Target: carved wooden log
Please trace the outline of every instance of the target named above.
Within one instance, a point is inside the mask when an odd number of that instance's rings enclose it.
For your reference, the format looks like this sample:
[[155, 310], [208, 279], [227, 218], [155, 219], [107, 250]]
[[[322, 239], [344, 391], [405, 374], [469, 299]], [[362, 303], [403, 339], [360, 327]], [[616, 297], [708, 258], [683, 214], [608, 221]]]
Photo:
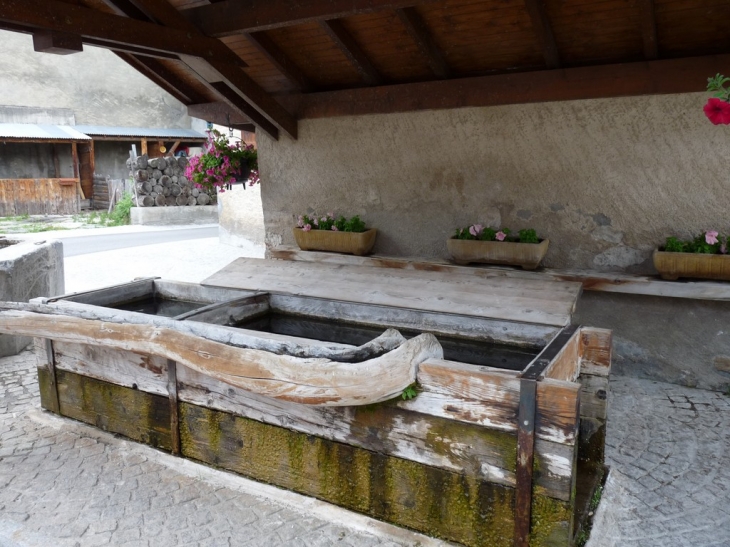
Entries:
[[159, 207], [161, 207], [166, 206], [167, 202], [167, 199], [164, 194], [158, 194], [156, 198], [155, 199], [155, 205]]
[[168, 176], [172, 176], [174, 173], [173, 169], [170, 167], [166, 167], [163, 171], [164, 175]]
[[180, 186], [176, 184], [172, 184], [170, 187], [170, 191], [171, 195], [176, 197], [180, 195], [182, 190]]
[[136, 184], [137, 192], [140, 193], [145, 194], [149, 194], [153, 189], [153, 184], [149, 181], [143, 181], [145, 182], [140, 182]]
[[60, 341], [93, 345], [162, 357], [173, 360], [195, 371], [241, 389], [269, 397], [305, 404], [324, 406], [348, 406], [372, 404], [394, 398], [415, 381], [418, 365], [426, 359], [443, 357], [443, 350], [433, 334], [423, 334], [409, 340], [396, 349], [381, 356], [358, 364], [348, 364], [322, 359], [305, 359], [275, 354], [260, 350], [238, 348], [189, 334], [179, 329], [84, 319], [57, 314], [48, 314], [8, 309], [0, 313], [0, 333], [41, 337]]
[[179, 178], [178, 176], [174, 175], [171, 177], [172, 183], [180, 183]]
[[163, 193], [163, 186], [158, 184], [159, 185], [155, 185], [152, 190], [156, 193], [159, 194]]
[[179, 175], [181, 176], [178, 176], [178, 183], [186, 184], [191, 183], [187, 177], [183, 175]]
[[153, 190], [149, 195], [151, 196], [149, 197], [155, 198], [159, 195], [158, 192], [157, 192]]
[[163, 188], [163, 192], [164, 196], [169, 196], [171, 192], [171, 190], [170, 186], [164, 186]]
[[138, 156], [136, 162], [136, 167], [143, 170], [147, 168], [148, 166], [148, 156], [145, 154]]
[[197, 198], [200, 194], [200, 190], [197, 188], [192, 188], [191, 191], [191, 196]]
[[152, 175], [152, 177], [158, 180], [163, 176], [162, 171], [161, 171], [158, 169], [154, 169]]
[[143, 182], [148, 180], [149, 176], [149, 174], [145, 169], [141, 169], [141, 170], [136, 171], [134, 176], [135, 180]]
[[171, 177], [170, 177], [166, 175], [162, 175], [159, 180], [159, 184], [163, 185], [164, 186], [168, 186], [172, 184], [172, 182]]
[[187, 166], [189, 162], [187, 157], [178, 157], [177, 160], [178, 166], [184, 170]]
[[181, 194], [175, 197], [175, 205], [180, 206], [185, 206], [187, 203], [187, 197]]
[[197, 198], [197, 201], [198, 205], [208, 205], [210, 202], [210, 197], [206, 194], [204, 193], [200, 193]]
[[197, 199], [191, 195], [187, 197], [187, 205], [189, 206], [193, 206], [197, 205]]

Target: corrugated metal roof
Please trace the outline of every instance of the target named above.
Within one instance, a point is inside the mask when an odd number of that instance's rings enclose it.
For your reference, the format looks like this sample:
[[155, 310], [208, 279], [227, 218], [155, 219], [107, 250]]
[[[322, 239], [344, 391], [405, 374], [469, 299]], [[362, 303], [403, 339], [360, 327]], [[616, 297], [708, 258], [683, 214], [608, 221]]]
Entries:
[[207, 138], [205, 134], [199, 132], [191, 129], [176, 129], [154, 128], [99, 126], [84, 125], [76, 125], [76, 129], [92, 136], [117, 137], [134, 137], [138, 138], [142, 137], [151, 138], [203, 140]]
[[29, 124], [17, 123], [0, 123], [0, 140], [4, 138], [38, 140], [63, 140], [86, 141], [91, 140], [91, 137], [81, 132], [76, 128], [70, 126], [58, 125]]

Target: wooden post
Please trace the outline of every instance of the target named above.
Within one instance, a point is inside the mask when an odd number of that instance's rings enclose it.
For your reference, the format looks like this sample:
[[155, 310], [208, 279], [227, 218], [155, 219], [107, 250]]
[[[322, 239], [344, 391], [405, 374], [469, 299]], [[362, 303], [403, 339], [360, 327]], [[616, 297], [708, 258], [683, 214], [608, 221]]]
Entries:
[[55, 143], [53, 144], [52, 145], [52, 154], [54, 167], [55, 177], [57, 178], [61, 178], [61, 174], [59, 161], [57, 148]]
[[60, 406], [58, 394], [53, 342], [51, 339], [45, 339], [46, 352], [47, 358], [47, 370], [49, 375], [50, 391], [49, 393], [50, 397], [49, 406], [48, 410], [60, 415]]
[[86, 198], [82, 188], [79, 175], [78, 158], [78, 150], [76, 141], [71, 143], [72, 149], [72, 172], [73, 178], [75, 178], [77, 182], [77, 189], [80, 200], [85, 200]]
[[142, 138], [141, 141], [141, 154], [144, 155], [148, 154], [147, 143], [148, 145], [147, 140], [146, 138]]
[[180, 140], [177, 140], [173, 145], [168, 152], [170, 156], [174, 156], [174, 154], [181, 142]]
[[168, 359], [167, 363], [168, 371], [168, 389], [170, 409], [170, 422], [171, 444], [171, 451], [173, 455], [181, 455], [181, 450], [179, 428], [179, 417], [177, 387], [177, 380], [176, 361]]

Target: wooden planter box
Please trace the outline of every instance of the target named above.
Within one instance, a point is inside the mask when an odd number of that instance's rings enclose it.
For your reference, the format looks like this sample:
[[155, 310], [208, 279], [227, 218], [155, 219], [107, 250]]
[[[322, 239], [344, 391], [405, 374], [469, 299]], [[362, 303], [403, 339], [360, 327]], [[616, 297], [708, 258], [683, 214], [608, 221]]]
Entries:
[[[405, 527], [473, 547], [571, 545], [593, 491], [602, 474], [611, 331], [581, 327], [512, 323], [489, 317], [348, 302], [280, 292], [250, 292], [148, 279], [116, 287], [27, 304], [6, 304], [0, 314], [0, 332], [31, 330], [37, 338], [38, 369], [42, 408], [174, 453], [318, 498]], [[425, 330], [439, 336], [446, 353], [424, 354], [415, 371], [419, 394], [409, 402], [397, 397], [372, 405], [373, 395], [401, 364], [394, 361], [367, 386], [363, 400], [343, 406], [329, 398], [331, 378], [343, 370], [354, 373], [396, 353], [425, 335], [419, 335], [393, 350], [301, 337], [324, 321], [337, 323], [318, 332], [348, 336], [352, 330], [396, 328], [414, 335]], [[278, 375], [256, 374], [255, 383], [237, 385], [257, 350], [243, 347], [276, 349], [266, 359], [330, 367], [326, 377], [301, 368], [313, 390], [307, 397], [291, 389], [271, 386], [289, 374], [284, 366]], [[199, 307], [173, 317], [153, 316], [121, 309], [127, 300], [149, 297], [198, 303]], [[453, 342], [488, 360], [479, 365], [456, 361], [447, 350]], [[287, 262], [246, 260], [246, 264], [261, 264], [276, 272]], [[294, 320], [296, 332], [260, 327], [277, 323], [285, 329]], [[341, 362], [321, 363], [323, 355], [336, 355]], [[272, 282], [269, 274], [260, 283]]]
[[663, 279], [670, 280], [675, 280], [681, 277], [690, 278], [698, 278], [718, 280], [730, 280], [730, 255], [666, 252], [655, 250], [653, 254], [653, 261], [655, 267]]
[[538, 267], [548, 250], [549, 240], [546, 239], [537, 244], [527, 243], [468, 240], [461, 240], [452, 238], [446, 241], [448, 249], [455, 262], [462, 265], [473, 263], [500, 264], [519, 266], [527, 270], [532, 270]]
[[327, 251], [351, 254], [361, 256], [370, 252], [374, 245], [377, 233], [377, 229], [370, 229], [364, 232], [346, 232], [323, 230], [311, 230], [306, 232], [299, 228], [294, 228], [293, 232], [297, 245], [303, 250], [314, 250]]

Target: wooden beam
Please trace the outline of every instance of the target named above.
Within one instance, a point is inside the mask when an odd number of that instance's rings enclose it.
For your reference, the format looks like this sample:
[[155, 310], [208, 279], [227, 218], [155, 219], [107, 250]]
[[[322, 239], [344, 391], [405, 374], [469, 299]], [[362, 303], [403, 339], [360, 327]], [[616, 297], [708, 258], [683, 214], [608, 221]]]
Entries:
[[217, 102], [212, 102], [193, 104], [187, 106], [189, 116], [205, 120], [220, 125], [228, 125], [232, 126], [248, 124], [252, 124], [251, 120], [237, 109], [232, 107], [228, 102], [219, 101]]
[[[237, 108], [242, 102], [246, 102], [246, 110], [242, 111], [276, 139], [280, 129], [296, 140], [297, 132], [297, 121], [271, 96], [239, 68], [235, 66], [236, 61], [243, 61], [219, 40], [214, 40], [215, 44], [211, 46], [211, 57], [205, 60], [199, 57], [180, 55], [181, 61], [197, 74], [199, 79], [209, 88], [219, 92], [224, 87], [213, 85], [223, 82], [240, 97], [232, 104]], [[182, 16], [180, 12], [165, 0], [134, 0], [135, 6], [165, 26], [184, 32], [189, 36], [203, 40], [207, 40], [194, 25]], [[119, 0], [104, 0], [105, 2], [115, 4]], [[223, 96], [226, 101], [231, 102], [230, 96]], [[276, 127], [277, 131], [270, 131], [271, 127]]]
[[420, 15], [415, 8], [409, 7], [396, 10], [397, 15], [427, 61], [435, 75], [442, 79], [446, 79], [450, 77], [450, 70], [441, 50], [435, 42], [431, 33]]
[[147, 155], [148, 153], [148, 142], [146, 138], [142, 138], [141, 141], [140, 152], [141, 150], [141, 155]]
[[205, 35], [219, 37], [228, 36], [244, 32], [254, 32], [311, 22], [340, 18], [383, 10], [390, 10], [413, 6], [434, 0], [301, 0], [297, 2], [289, 2], [283, 7], [281, 3], [268, 0], [225, 0], [220, 2], [183, 11], [186, 18], [194, 23]]
[[169, 54], [183, 54], [208, 58], [213, 57], [215, 49], [222, 43], [218, 40], [209, 37], [193, 36], [182, 30], [164, 27], [153, 23], [123, 17], [56, 0], [0, 0], [0, 29], [5, 23], [14, 29], [23, 28], [32, 33], [37, 31], [72, 32], [82, 37], [85, 42], [89, 39], [94, 40], [94, 44], [116, 50], [125, 51], [131, 47], [136, 53], [143, 49], [152, 55], [158, 52]]
[[644, 53], [644, 57], [648, 60], [652, 60], [658, 58], [658, 44], [656, 20], [655, 13], [654, 0], [639, 0], [638, 4], [640, 11], [640, 15]]
[[382, 78], [369, 60], [365, 53], [346, 29], [340, 20], [328, 20], [320, 21], [321, 28], [327, 33], [357, 70], [366, 84], [373, 86], [378, 85], [382, 83]]
[[302, 92], [308, 92], [313, 90], [313, 86], [307, 77], [302, 71], [274, 42], [265, 32], [257, 32], [255, 33], [243, 33], [249, 40], [276, 68], [283, 75]]
[[561, 64], [555, 39], [543, 0], [524, 0], [528, 12], [534, 29], [541, 47], [548, 68], [558, 68]]
[[404, 84], [297, 95], [281, 97], [280, 101], [300, 118], [314, 118], [460, 108], [633, 96], [696, 92], [703, 91], [707, 75], [717, 71], [717, 66], [730, 66], [730, 54], [721, 55], [553, 70], [548, 70], [438, 81]]
[[205, 97], [159, 61], [159, 60], [146, 57], [132, 55], [128, 53], [116, 52], [116, 55], [127, 63], [184, 104], [198, 103], [207, 101]]
[[273, 138], [278, 140], [278, 128], [272, 124], [238, 94], [224, 82], [212, 83], [212, 87], [234, 108], [246, 116], [254, 123], [269, 134]]
[[61, 55], [67, 55], [84, 51], [81, 37], [75, 34], [49, 31], [41, 31], [33, 34], [33, 39], [34, 51], [39, 52]]

